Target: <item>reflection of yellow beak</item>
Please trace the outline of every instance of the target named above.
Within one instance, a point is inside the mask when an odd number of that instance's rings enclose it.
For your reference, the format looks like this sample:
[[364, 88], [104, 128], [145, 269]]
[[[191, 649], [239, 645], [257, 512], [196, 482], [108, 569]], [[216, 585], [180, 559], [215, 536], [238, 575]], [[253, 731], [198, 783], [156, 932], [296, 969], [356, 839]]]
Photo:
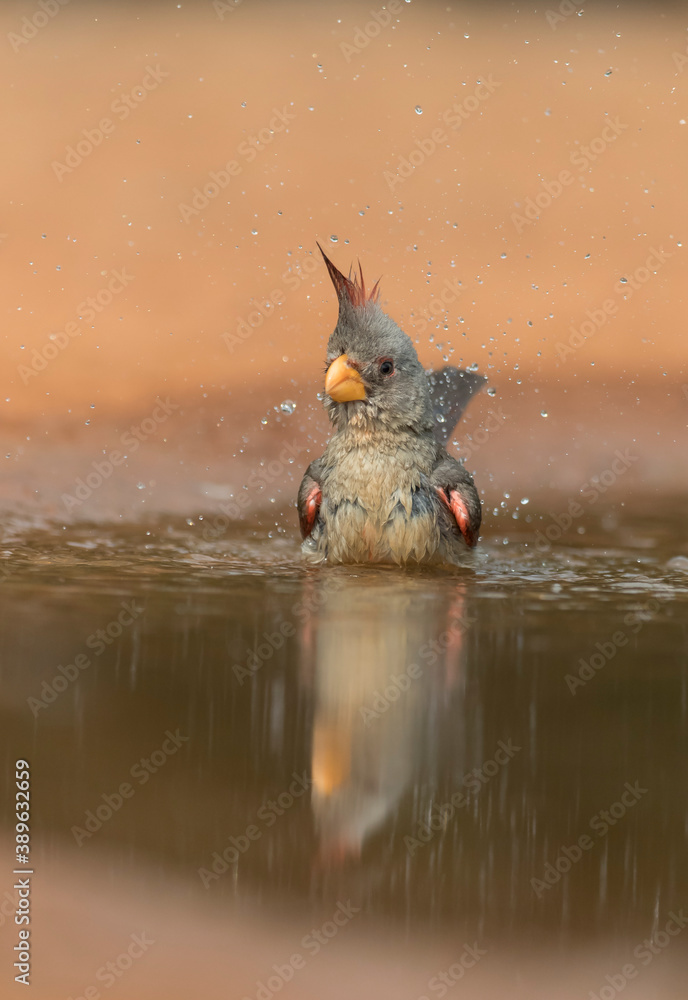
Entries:
[[347, 782], [350, 777], [352, 748], [351, 743], [351, 731], [334, 720], [316, 722], [313, 735], [312, 768], [312, 779], [315, 790], [322, 796], [330, 796]]
[[335, 402], [345, 402], [357, 400], [364, 400], [366, 396], [365, 388], [360, 375], [356, 369], [350, 366], [347, 355], [342, 353], [327, 369], [325, 384], [325, 391]]

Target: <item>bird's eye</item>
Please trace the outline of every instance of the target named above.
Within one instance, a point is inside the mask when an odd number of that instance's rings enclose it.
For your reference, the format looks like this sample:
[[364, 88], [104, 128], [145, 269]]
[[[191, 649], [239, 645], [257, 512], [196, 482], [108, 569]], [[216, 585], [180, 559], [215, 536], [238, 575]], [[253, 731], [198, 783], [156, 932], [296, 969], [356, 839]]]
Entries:
[[391, 375], [394, 371], [394, 365], [392, 359], [385, 359], [380, 363], [379, 368], [380, 373], [384, 376]]

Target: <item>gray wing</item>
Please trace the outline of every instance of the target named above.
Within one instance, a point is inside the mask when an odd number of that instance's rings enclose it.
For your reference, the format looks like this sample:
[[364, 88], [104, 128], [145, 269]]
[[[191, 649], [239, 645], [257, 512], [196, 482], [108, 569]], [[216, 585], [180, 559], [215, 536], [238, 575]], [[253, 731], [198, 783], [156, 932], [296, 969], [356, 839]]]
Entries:
[[321, 476], [322, 464], [322, 457], [310, 464], [302, 480], [297, 497], [297, 505], [301, 534], [304, 539], [310, 535], [317, 522], [322, 498]]
[[445, 453], [433, 470], [430, 479], [430, 483], [438, 493], [442, 502], [451, 515], [453, 522], [460, 532], [469, 547], [473, 547], [477, 544], [482, 517], [480, 499], [471, 476], [465, 469], [461, 463]]
[[426, 372], [432, 405], [434, 421], [433, 433], [439, 443], [445, 446], [470, 399], [482, 389], [487, 381], [486, 377], [475, 372], [449, 367], [445, 367], [437, 371]]

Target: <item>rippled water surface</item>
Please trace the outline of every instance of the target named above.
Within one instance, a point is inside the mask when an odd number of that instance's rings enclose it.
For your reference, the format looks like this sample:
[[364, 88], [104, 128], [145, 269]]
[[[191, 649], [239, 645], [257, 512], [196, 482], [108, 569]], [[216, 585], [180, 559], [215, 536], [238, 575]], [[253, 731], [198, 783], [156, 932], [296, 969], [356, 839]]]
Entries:
[[[36, 968], [78, 996], [98, 968], [94, 943], [85, 970], [77, 959], [93, 899], [112, 894], [112, 921], [126, 911], [132, 933], [133, 894], [143, 893], [152, 909], [145, 917], [161, 943], [146, 962], [163, 995], [178, 996], [199, 947], [192, 932], [205, 920], [226, 944], [208, 956], [203, 996], [258, 996], [258, 986], [292, 950], [309, 956], [303, 937], [349, 903], [354, 909], [290, 988], [291, 996], [350, 995], [358, 969], [383, 976], [382, 996], [432, 996], [431, 977], [460, 959], [466, 941], [486, 950], [462, 988], [470, 996], [589, 995], [687, 900], [686, 810], [688, 554], [684, 509], [668, 502], [660, 512], [633, 506], [598, 516], [549, 546], [532, 524], [496, 518], [471, 570], [438, 572], [359, 568], [303, 569], [296, 538], [250, 526], [204, 542], [202, 521], [63, 527], [15, 519], [5, 524], [0, 638], [3, 726], [13, 754], [32, 761], [38, 906], [53, 929], [57, 905], [68, 909], [61, 979], [49, 946], [38, 955]], [[644, 971], [644, 996], [669, 996], [685, 954], [687, 934]], [[543, 949], [570, 970], [554, 994], [529, 963]], [[134, 790], [114, 809], [122, 782]]]

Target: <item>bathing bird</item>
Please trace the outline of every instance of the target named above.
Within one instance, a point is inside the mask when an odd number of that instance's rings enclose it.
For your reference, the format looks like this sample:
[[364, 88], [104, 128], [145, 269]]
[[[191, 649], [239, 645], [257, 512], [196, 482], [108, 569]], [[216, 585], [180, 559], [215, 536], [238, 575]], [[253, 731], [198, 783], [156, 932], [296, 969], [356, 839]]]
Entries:
[[334, 430], [322, 456], [311, 463], [302, 480], [297, 499], [304, 559], [310, 563], [347, 564], [460, 565], [470, 561], [471, 551], [477, 543], [481, 521], [481, 504], [472, 476], [444, 447], [468, 401], [487, 380], [475, 372], [449, 367], [426, 373], [410, 338], [379, 305], [379, 280], [368, 294], [359, 262], [359, 274], [343, 275], [318, 245], [337, 294], [339, 311], [337, 323], [327, 345], [324, 404]]

